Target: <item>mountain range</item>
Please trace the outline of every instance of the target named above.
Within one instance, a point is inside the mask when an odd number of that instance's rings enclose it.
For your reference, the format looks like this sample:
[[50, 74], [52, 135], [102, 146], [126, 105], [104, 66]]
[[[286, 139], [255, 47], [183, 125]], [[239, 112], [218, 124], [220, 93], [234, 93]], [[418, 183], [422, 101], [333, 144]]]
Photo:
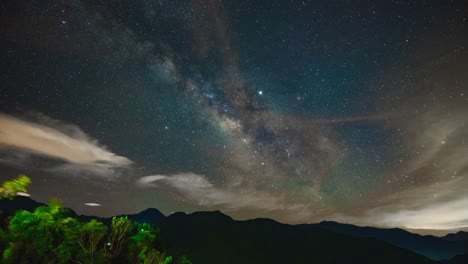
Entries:
[[298, 225], [302, 228], [319, 227], [338, 233], [350, 235], [354, 237], [372, 237], [399, 247], [405, 248], [417, 253], [428, 257], [435, 260], [441, 260], [453, 258], [454, 256], [468, 252], [468, 233], [462, 231], [455, 234], [449, 234], [443, 237], [437, 237], [430, 235], [423, 236], [418, 234], [415, 234], [399, 228], [385, 229], [370, 227], [362, 227], [353, 225], [327, 221], [316, 224], [304, 225]]
[[[149, 223], [160, 227], [160, 239], [163, 247], [173, 256], [187, 255], [196, 264], [280, 263], [443, 263], [447, 264], [468, 263], [468, 232], [460, 232], [440, 237], [419, 235], [400, 229], [384, 229], [372, 227], [362, 227], [334, 222], [323, 222], [316, 224], [289, 225], [262, 218], [242, 221], [238, 221], [218, 211], [208, 212], [198, 212], [187, 214], [179, 212], [166, 216], [156, 209], [151, 208], [136, 214], [126, 215], [132, 221]], [[18, 197], [13, 200], [0, 200], [0, 207], [3, 226], [7, 217], [19, 209], [31, 211], [43, 204], [26, 197]], [[78, 215], [70, 210], [71, 215], [83, 221], [94, 219], [110, 224], [112, 218]]]

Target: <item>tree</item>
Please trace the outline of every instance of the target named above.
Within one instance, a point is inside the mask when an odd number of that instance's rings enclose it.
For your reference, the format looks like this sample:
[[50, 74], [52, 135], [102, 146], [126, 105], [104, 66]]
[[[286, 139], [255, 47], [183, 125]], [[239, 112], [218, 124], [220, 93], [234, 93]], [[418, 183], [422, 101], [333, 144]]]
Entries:
[[66, 217], [67, 210], [56, 205], [38, 207], [34, 212], [30, 212], [21, 210], [16, 213], [10, 221], [8, 228], [9, 243], [2, 257], [4, 263], [32, 263], [36, 262], [47, 263], [68, 263], [71, 258], [76, 255], [77, 249], [75, 242], [77, 237], [80, 223], [76, 218]]
[[156, 238], [159, 234], [159, 230], [146, 223], [140, 224], [136, 223], [138, 224], [134, 224], [134, 233], [130, 238], [131, 242], [129, 246], [129, 257], [128, 259], [130, 263], [157, 264], [164, 264], [169, 263], [173, 260], [171, 256], [166, 256], [165, 253], [155, 249], [153, 246], [155, 243]]
[[186, 256], [182, 256], [178, 258], [177, 264], [192, 264], [192, 263]]
[[28, 176], [20, 174], [16, 179], [15, 179], [3, 183], [2, 187], [0, 187], [0, 200], [5, 198], [9, 199], [13, 199], [16, 195], [25, 195], [27, 194], [27, 190], [26, 188], [31, 184], [31, 180]]
[[[109, 228], [101, 222], [94, 220], [87, 222], [81, 222], [77, 219], [70, 216], [70, 210], [63, 207], [60, 201], [56, 198], [52, 198], [48, 206], [37, 207], [34, 212], [18, 210], [8, 223], [7, 230], [0, 229], [0, 248], [2, 252], [2, 263], [78, 263], [82, 264], [103, 263], [130, 263], [153, 264], [167, 264], [172, 262], [172, 258], [156, 247], [156, 239], [159, 234], [159, 230], [148, 224], [133, 223], [126, 217], [114, 217]], [[32, 182], [27, 176], [21, 175], [16, 179], [4, 183], [0, 190], [0, 199], [5, 198], [11, 199], [20, 193], [26, 193], [26, 187]], [[183, 257], [178, 260], [178, 264], [192, 264], [189, 260]]]
[[[7, 245], [2, 257], [2, 263], [80, 263], [84, 264], [99, 263], [130, 263], [153, 264], [167, 264], [172, 262], [172, 257], [155, 247], [155, 240], [160, 231], [148, 224], [133, 223], [126, 217], [113, 217], [110, 230], [101, 222], [94, 220], [82, 223], [75, 218], [67, 216], [68, 211], [53, 201], [50, 205], [39, 207], [33, 212], [19, 210], [10, 221], [7, 232], [1, 230], [0, 234], [3, 244]], [[189, 262], [178, 262], [182, 264], [192, 264]]]
[[113, 217], [111, 225], [111, 233], [110, 238], [108, 244], [108, 248], [111, 255], [113, 259], [119, 258], [122, 250], [126, 245], [132, 226], [131, 221], [126, 217]]
[[120, 260], [126, 259], [130, 263], [155, 264], [166, 264], [172, 262], [172, 257], [166, 255], [165, 253], [158, 250], [153, 247], [158, 231], [150, 225], [146, 223], [143, 224], [133, 223], [126, 217], [113, 217], [111, 225], [111, 233], [109, 237], [108, 248], [112, 261], [118, 262]]
[[81, 225], [79, 232], [79, 236], [78, 243], [81, 249], [78, 259], [88, 260], [84, 262], [91, 263], [102, 263], [107, 261], [110, 257], [109, 253], [105, 247], [108, 229], [104, 224], [93, 219], [90, 221]]

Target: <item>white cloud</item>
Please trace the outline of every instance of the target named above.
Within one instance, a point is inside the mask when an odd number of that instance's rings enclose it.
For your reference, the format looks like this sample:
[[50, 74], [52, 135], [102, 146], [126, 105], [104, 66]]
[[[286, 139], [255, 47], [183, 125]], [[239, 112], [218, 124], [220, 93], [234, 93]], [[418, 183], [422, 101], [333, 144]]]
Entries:
[[84, 205], [92, 207], [99, 207], [102, 205], [98, 203], [94, 203], [90, 202], [88, 203], [84, 203]]
[[108, 178], [112, 178], [115, 174], [117, 170], [127, 168], [133, 163], [125, 157], [117, 155], [86, 135], [83, 131], [76, 126], [59, 122], [46, 117], [42, 116], [40, 122], [35, 122], [27, 121], [4, 114], [0, 114], [0, 150], [7, 150], [16, 154], [11, 154], [6, 158], [1, 159], [1, 161], [16, 164], [23, 164], [30, 158], [30, 154], [35, 154], [51, 158], [65, 161], [65, 164], [47, 169], [52, 171], [63, 172], [81, 172], [85, 171], [97, 176], [102, 176]]
[[468, 227], [468, 211], [465, 209], [468, 208], [468, 198], [466, 198], [457, 200], [437, 203], [432, 204], [420, 209], [410, 210], [402, 210], [395, 213], [384, 213], [379, 216], [380, 220], [379, 222], [388, 226], [400, 226], [413, 229], [423, 229], [446, 230], [464, 228]]
[[468, 227], [468, 199], [465, 194], [468, 187], [468, 181], [463, 177], [444, 183], [437, 183], [430, 185], [425, 185], [403, 191], [395, 194], [382, 201], [382, 205], [370, 210], [362, 216], [356, 217], [346, 216], [342, 215], [334, 217], [334, 220], [353, 223], [361, 225], [377, 225], [385, 227], [401, 227], [411, 229], [420, 229], [443, 230], [460, 229]]
[[151, 187], [158, 186], [154, 183], [161, 180], [167, 179], [167, 176], [159, 175], [153, 175], [149, 176], [145, 176], [141, 178], [137, 181], [137, 185], [141, 187]]

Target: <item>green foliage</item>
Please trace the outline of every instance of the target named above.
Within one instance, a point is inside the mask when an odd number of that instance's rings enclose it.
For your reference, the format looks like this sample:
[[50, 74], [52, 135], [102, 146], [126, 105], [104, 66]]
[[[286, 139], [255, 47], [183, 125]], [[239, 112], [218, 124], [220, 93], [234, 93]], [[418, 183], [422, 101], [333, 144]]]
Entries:
[[121, 258], [122, 249], [126, 246], [129, 237], [132, 229], [132, 224], [130, 220], [126, 217], [113, 217], [111, 225], [111, 232], [109, 240], [109, 244], [108, 249], [112, 259], [117, 259]]
[[[9, 220], [7, 230], [0, 229], [0, 248], [3, 252], [2, 257], [2, 263], [79, 263], [83, 264], [102, 263], [124, 263], [126, 259], [128, 263], [155, 264], [169, 264], [173, 259], [155, 247], [155, 242], [160, 231], [148, 224], [133, 223], [126, 217], [114, 217], [109, 228], [101, 222], [94, 220], [87, 222], [81, 222], [70, 216], [68, 209], [63, 208], [61, 201], [53, 197], [47, 206], [38, 207], [34, 212], [20, 210]], [[15, 179], [4, 183], [0, 190], [0, 198], [13, 199], [17, 194], [26, 193], [26, 187], [32, 182], [26, 175], [20, 175]], [[179, 260], [179, 264], [192, 264], [186, 259], [184, 263]]]
[[75, 254], [77, 248], [75, 243], [78, 229], [80, 224], [78, 220], [65, 216], [67, 210], [56, 206], [45, 206], [37, 208], [34, 212], [22, 211], [18, 211], [9, 222], [9, 232], [10, 242], [6, 250], [11, 252], [10, 256], [4, 256], [5, 263], [30, 262], [34, 262], [38, 261], [46, 263], [67, 263], [70, 258]]
[[134, 235], [129, 238], [132, 242], [129, 247], [129, 256], [128, 260], [132, 263], [142, 263], [146, 264], [153, 263], [169, 263], [172, 261], [172, 257], [168, 256], [168, 257], [163, 253], [153, 248], [148, 245], [154, 245], [157, 236], [159, 231], [150, 225], [146, 223], [142, 224], [134, 224]]
[[12, 259], [13, 248], [11, 247], [9, 247], [5, 249], [2, 255], [2, 263], [7, 263], [8, 261], [8, 260]]
[[[19, 211], [9, 220], [8, 230], [0, 230], [0, 243], [5, 246], [2, 257], [2, 263], [80, 263], [84, 264], [99, 263], [122, 263], [165, 264], [172, 263], [172, 257], [167, 255], [159, 249], [155, 248], [155, 241], [160, 231], [148, 224], [133, 223], [126, 217], [114, 217], [109, 228], [101, 222], [94, 220], [87, 222], [80, 222], [76, 219], [68, 216], [68, 210], [64, 208], [57, 202], [52, 201], [48, 206], [39, 207], [33, 212]], [[181, 261], [181, 257], [177, 263], [182, 264], [192, 264], [187, 260]]]
[[9, 199], [13, 199], [18, 193], [27, 193], [27, 189], [26, 189], [31, 183], [31, 181], [29, 177], [25, 175], [19, 175], [17, 178], [3, 183], [2, 187], [0, 187], [0, 200], [5, 198]]
[[89, 263], [99, 263], [110, 258], [110, 255], [108, 251], [105, 246], [108, 230], [108, 229], [104, 224], [93, 219], [89, 222], [82, 224], [80, 228], [79, 233], [78, 243], [81, 249], [79, 253], [78, 259], [85, 259], [89, 260]]
[[49, 206], [56, 208], [61, 208], [63, 207], [63, 203], [61, 201], [58, 197], [52, 197], [49, 201]]
[[177, 264], [192, 264], [192, 263], [186, 256], [183, 256], [179, 257], [179, 258], [177, 262]]

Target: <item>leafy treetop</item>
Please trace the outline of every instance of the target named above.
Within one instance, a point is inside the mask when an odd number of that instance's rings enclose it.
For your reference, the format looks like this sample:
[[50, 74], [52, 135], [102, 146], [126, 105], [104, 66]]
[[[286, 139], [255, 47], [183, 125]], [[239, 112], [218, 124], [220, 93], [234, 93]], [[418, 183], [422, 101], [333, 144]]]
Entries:
[[8, 181], [4, 182], [2, 187], [0, 187], [0, 199], [5, 199], [3, 198], [12, 199], [17, 195], [27, 195], [27, 189], [26, 189], [31, 183], [31, 179], [27, 176], [22, 174], [17, 177], [17, 178], [10, 181]]

